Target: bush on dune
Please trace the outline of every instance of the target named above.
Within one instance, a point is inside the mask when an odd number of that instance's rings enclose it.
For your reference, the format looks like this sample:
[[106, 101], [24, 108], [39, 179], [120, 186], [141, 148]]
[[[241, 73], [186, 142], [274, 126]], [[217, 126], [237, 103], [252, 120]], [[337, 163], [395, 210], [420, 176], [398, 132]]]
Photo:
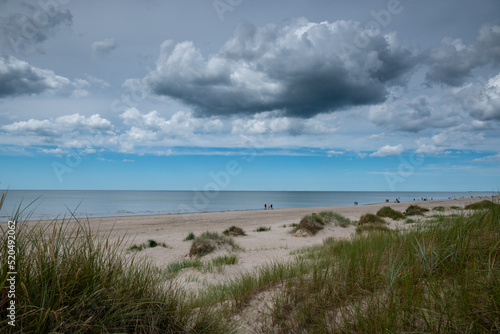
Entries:
[[474, 210], [493, 209], [497, 208], [496, 209], [500, 208], [500, 205], [492, 202], [488, 200], [484, 200], [479, 202], [471, 204], [470, 204], [466, 206], [465, 207], [466, 210]]
[[407, 216], [418, 215], [424, 215], [424, 213], [429, 211], [429, 209], [424, 208], [417, 205], [411, 205], [406, 209], [405, 213]]
[[300, 222], [291, 232], [297, 234], [299, 233], [311, 235], [315, 235], [327, 225], [333, 222], [337, 226], [346, 227], [352, 224], [348, 218], [344, 217], [337, 213], [330, 211], [323, 211], [318, 214], [314, 213], [307, 215], [302, 218]]
[[361, 226], [367, 224], [373, 224], [384, 225], [388, 223], [382, 218], [378, 216], [373, 214], [367, 213], [368, 214], [363, 214], [360, 218], [359, 223], [358, 221], [358, 226]]
[[235, 226], [231, 226], [230, 228], [224, 231], [223, 230], [223, 235], [228, 236], [236, 237], [239, 236], [246, 236], [246, 234], [243, 229], [240, 228]]
[[377, 211], [376, 215], [380, 217], [385, 217], [390, 218], [396, 220], [404, 219], [405, 218], [404, 214], [399, 211], [395, 210], [388, 206], [386, 206]]
[[218, 249], [223, 248], [227, 248], [230, 250], [238, 250], [241, 248], [235, 244], [234, 240], [228, 237], [222, 236], [215, 232], [206, 232], [201, 235], [193, 240], [189, 253], [189, 256], [194, 256], [201, 257], [211, 253]]

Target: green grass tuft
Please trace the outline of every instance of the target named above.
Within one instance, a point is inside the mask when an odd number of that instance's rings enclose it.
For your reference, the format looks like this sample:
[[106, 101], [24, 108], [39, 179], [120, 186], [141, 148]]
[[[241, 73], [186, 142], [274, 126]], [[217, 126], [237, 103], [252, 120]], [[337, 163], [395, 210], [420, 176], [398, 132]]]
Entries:
[[301, 231], [308, 233], [310, 235], [315, 235], [327, 225], [333, 222], [337, 226], [346, 227], [353, 224], [349, 219], [337, 213], [330, 211], [323, 211], [318, 214], [314, 213], [304, 216], [299, 223], [299, 224], [294, 226], [295, 228], [291, 231], [294, 233]]
[[396, 220], [404, 219], [405, 217], [402, 213], [396, 210], [395, 210], [388, 206], [386, 206], [377, 211], [376, 215], [380, 217], [385, 217], [390, 218]]
[[167, 248], [167, 245], [164, 243], [158, 243], [157, 241], [149, 239], [147, 245], [146, 243], [138, 245], [134, 244], [126, 250], [131, 251], [141, 251], [147, 248], [154, 248], [158, 246], [160, 246], [166, 248]]
[[239, 236], [246, 236], [246, 234], [243, 229], [240, 228], [235, 226], [231, 226], [230, 228], [223, 231], [223, 235], [228, 236], [236, 237]]
[[199, 236], [194, 239], [189, 252], [189, 256], [194, 256], [201, 257], [206, 255], [218, 249], [225, 247], [229, 248], [229, 250], [238, 250], [241, 248], [235, 244], [234, 240], [228, 237], [220, 235], [215, 232], [206, 232]]
[[196, 239], [195, 238], [195, 236], [193, 232], [190, 232], [186, 237], [184, 240], [184, 241], [188, 241]]
[[361, 226], [367, 224], [376, 224], [380, 225], [383, 224], [387, 224], [387, 222], [382, 218], [378, 216], [373, 214], [367, 213], [368, 214], [363, 214], [360, 218], [359, 223], [358, 221], [358, 226]]
[[407, 216], [420, 215], [424, 215], [424, 213], [429, 211], [429, 209], [423, 208], [417, 205], [411, 205], [406, 209], [405, 213]]
[[442, 212], [446, 211], [446, 208], [442, 206], [437, 206], [439, 207], [435, 207], [432, 209], [433, 211]]
[[491, 209], [500, 208], [500, 205], [492, 202], [488, 200], [484, 200], [479, 202], [467, 205], [465, 207], [466, 210], [478, 210]]
[[255, 232], [266, 232], [271, 230], [271, 227], [260, 227], [256, 229]]

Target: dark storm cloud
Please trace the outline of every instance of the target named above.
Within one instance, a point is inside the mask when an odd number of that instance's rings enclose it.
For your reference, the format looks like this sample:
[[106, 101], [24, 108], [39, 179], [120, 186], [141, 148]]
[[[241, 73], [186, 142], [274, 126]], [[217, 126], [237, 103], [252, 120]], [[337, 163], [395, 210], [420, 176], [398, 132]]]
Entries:
[[40, 45], [49, 38], [52, 37], [61, 26], [70, 26], [72, 23], [72, 15], [69, 10], [60, 7], [68, 1], [57, 0], [52, 1], [30, 1], [8, 2], [4, 4], [0, 4], [2, 11], [0, 15], [0, 42], [4, 49], [14, 53], [33, 52], [34, 50], [39, 51]]
[[52, 71], [33, 67], [21, 60], [11, 57], [0, 57], [0, 98], [12, 96], [39, 94], [49, 91], [55, 92], [67, 89], [73, 87], [72, 82], [68, 79], [57, 75]]
[[500, 63], [500, 24], [484, 24], [481, 28], [474, 44], [469, 46], [464, 45], [463, 41], [459, 39], [444, 38], [439, 47], [432, 48], [427, 52], [426, 57], [427, 63], [431, 66], [426, 75], [426, 80], [427, 84], [440, 83], [455, 87], [463, 85], [467, 78], [471, 76], [471, 72], [476, 68], [491, 63]]
[[317, 114], [357, 106], [385, 102], [388, 86], [405, 84], [417, 61], [413, 52], [399, 45], [395, 34], [381, 35], [379, 31], [365, 29], [357, 22], [345, 21], [313, 23], [301, 18], [282, 25], [268, 25], [259, 29], [248, 23], [240, 24], [233, 37], [225, 43], [218, 53], [205, 59], [192, 42], [177, 43], [164, 42], [156, 69], [140, 80], [128, 80], [126, 86], [143, 85], [155, 94], [173, 97], [195, 107], [198, 111], [209, 114], [226, 114], [255, 113], [280, 109], [287, 115], [302, 117], [311, 117]]

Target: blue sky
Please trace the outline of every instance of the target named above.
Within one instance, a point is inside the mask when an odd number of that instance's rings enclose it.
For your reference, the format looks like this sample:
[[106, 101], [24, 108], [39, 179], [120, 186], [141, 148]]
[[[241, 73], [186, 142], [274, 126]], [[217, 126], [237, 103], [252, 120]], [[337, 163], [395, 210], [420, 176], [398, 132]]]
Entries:
[[310, 1], [247, 1], [243, 0], [189, 1], [23, 1], [4, 0], [0, 2], [0, 185], [6, 189], [85, 189], [224, 190], [369, 190], [499, 191], [500, 181], [500, 4], [494, 0], [464, 1]]

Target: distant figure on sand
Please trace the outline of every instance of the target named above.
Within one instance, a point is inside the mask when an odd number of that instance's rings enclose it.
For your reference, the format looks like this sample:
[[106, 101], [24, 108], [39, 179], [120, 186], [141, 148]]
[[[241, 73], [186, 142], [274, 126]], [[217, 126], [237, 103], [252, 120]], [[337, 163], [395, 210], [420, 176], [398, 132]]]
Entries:
[[264, 205], [265, 211], [267, 208], [267, 204]]
[[354, 205], [357, 206], [358, 204], [357, 200], [356, 202], [355, 200]]
[[273, 205], [271, 203], [270, 205], [270, 209], [273, 209]]

